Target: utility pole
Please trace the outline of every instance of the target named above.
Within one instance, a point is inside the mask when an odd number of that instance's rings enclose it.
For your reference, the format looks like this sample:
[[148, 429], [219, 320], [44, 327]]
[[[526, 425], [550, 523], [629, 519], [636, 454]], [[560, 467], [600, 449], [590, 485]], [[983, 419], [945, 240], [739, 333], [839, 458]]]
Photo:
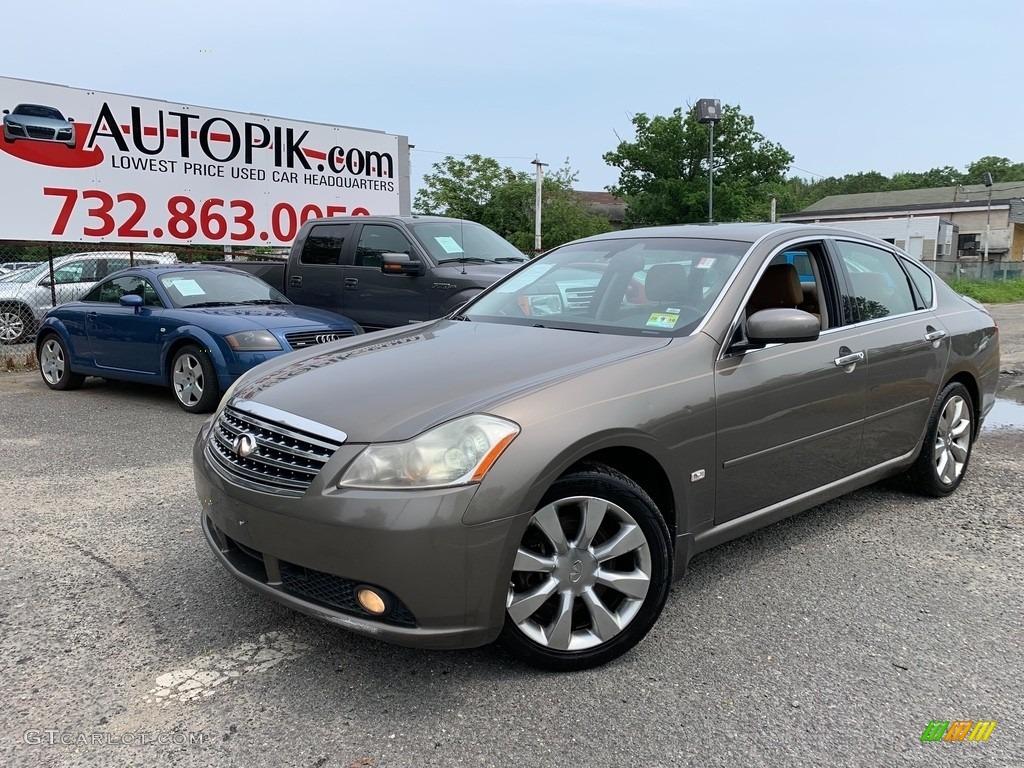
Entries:
[[983, 176], [985, 186], [987, 189], [987, 213], [983, 262], [988, 262], [989, 258], [990, 226], [992, 190], [993, 178], [991, 173], [987, 172]]
[[535, 160], [531, 162], [536, 166], [535, 210], [535, 235], [534, 248], [538, 255], [542, 248], [541, 226], [542, 220], [542, 193], [543, 169], [547, 164], [540, 162], [536, 155]]

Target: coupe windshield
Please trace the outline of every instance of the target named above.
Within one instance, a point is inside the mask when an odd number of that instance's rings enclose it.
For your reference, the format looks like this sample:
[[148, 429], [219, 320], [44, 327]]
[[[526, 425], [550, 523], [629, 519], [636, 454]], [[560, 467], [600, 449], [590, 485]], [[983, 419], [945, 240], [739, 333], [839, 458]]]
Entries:
[[437, 263], [484, 262], [515, 263], [527, 261], [527, 257], [499, 235], [484, 226], [475, 223], [458, 221], [444, 222], [428, 222], [412, 223], [411, 228], [416, 237], [430, 255]]
[[691, 332], [705, 316], [750, 245], [746, 242], [689, 238], [622, 238], [570, 244], [546, 254], [485, 293], [460, 316], [473, 320], [503, 322], [584, 331], [629, 334], [685, 334]]
[[248, 275], [216, 270], [187, 270], [163, 275], [159, 278], [173, 305], [178, 308], [271, 304], [287, 304], [291, 303], [285, 296], [261, 280]]

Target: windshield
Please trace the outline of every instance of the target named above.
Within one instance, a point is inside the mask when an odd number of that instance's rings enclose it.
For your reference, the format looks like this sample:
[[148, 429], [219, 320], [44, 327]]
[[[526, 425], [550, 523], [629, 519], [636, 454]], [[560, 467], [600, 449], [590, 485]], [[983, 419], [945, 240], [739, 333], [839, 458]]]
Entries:
[[162, 275], [159, 279], [174, 307], [178, 308], [273, 304], [291, 304], [285, 296], [261, 280], [246, 274], [215, 270], [196, 269]]
[[16, 107], [13, 111], [13, 115], [19, 115], [59, 120], [64, 120], [63, 115], [57, 110], [50, 107], [39, 105], [31, 105], [23, 104]]
[[747, 250], [750, 243], [699, 238], [640, 238], [601, 239], [568, 245], [549, 252], [481, 295], [459, 316], [474, 321], [501, 322], [584, 331], [635, 335], [688, 334], [700, 323]]
[[16, 272], [4, 276], [4, 282], [26, 283], [34, 280], [48, 273], [49, 269], [49, 262], [42, 262], [34, 267], [17, 270]]
[[466, 221], [453, 220], [413, 223], [411, 228], [415, 236], [430, 255], [437, 263], [482, 262], [514, 263], [525, 262], [528, 258], [508, 242], [490, 229], [478, 224]]

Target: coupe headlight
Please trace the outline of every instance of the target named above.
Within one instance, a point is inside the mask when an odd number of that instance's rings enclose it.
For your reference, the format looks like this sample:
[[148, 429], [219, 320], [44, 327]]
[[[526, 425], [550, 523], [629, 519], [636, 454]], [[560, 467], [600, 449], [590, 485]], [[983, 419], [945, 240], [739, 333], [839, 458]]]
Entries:
[[439, 426], [409, 441], [368, 446], [347, 469], [338, 483], [339, 488], [356, 487], [383, 489], [434, 488], [464, 485], [481, 481], [495, 461], [520, 432], [519, 426], [511, 421], [492, 416], [473, 414]]
[[283, 349], [275, 336], [267, 330], [258, 330], [256, 331], [245, 331], [224, 336], [233, 351], [269, 351]]

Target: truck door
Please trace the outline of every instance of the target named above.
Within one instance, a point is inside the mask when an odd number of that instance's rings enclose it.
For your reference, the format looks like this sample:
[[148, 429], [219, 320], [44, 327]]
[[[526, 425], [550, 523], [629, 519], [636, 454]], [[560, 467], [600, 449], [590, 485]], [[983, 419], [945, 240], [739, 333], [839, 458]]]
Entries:
[[389, 224], [362, 224], [355, 249], [350, 252], [352, 261], [343, 267], [344, 281], [344, 313], [369, 330], [394, 327], [429, 318], [430, 275], [386, 274], [381, 269], [383, 253], [403, 253], [423, 262], [429, 272], [429, 261], [400, 229]]
[[293, 260], [289, 266], [285, 291], [288, 298], [297, 304], [316, 307], [339, 313], [345, 313], [344, 301], [342, 255], [346, 241], [350, 238], [355, 224], [344, 222], [313, 225], [303, 243], [295, 243], [300, 250], [298, 258]]

